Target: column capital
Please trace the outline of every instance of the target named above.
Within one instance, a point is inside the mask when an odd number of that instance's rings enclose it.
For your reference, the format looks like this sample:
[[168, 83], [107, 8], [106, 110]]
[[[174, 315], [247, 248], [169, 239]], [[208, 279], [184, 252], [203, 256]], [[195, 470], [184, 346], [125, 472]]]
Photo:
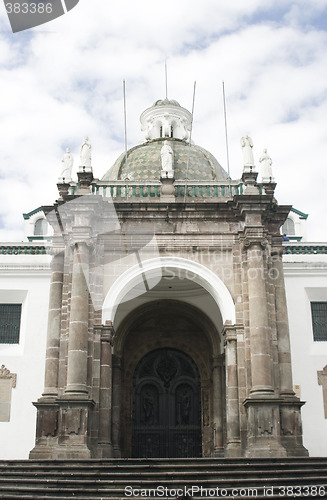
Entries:
[[108, 342], [112, 347], [114, 344], [114, 342], [116, 335], [115, 329], [114, 329], [112, 321], [108, 320], [107, 320], [105, 324], [106, 325], [96, 325], [94, 328], [94, 332], [100, 334], [100, 338], [101, 342]]
[[58, 257], [57, 256], [65, 258], [64, 257], [65, 248], [60, 246], [52, 246], [50, 249], [50, 255], [54, 257]]
[[69, 247], [73, 250], [75, 247], [79, 247], [84, 246], [89, 250], [93, 250], [95, 246], [94, 242], [92, 238], [88, 233], [87, 231], [84, 233], [76, 234], [72, 233], [69, 237], [68, 242]]
[[282, 258], [282, 257], [284, 253], [284, 249], [282, 245], [281, 244], [279, 245], [272, 245], [271, 252], [271, 254], [272, 256]]
[[268, 245], [268, 240], [263, 235], [252, 233], [254, 234], [248, 233], [247, 233], [244, 238], [243, 242], [243, 246], [245, 250], [250, 250], [253, 246], [257, 246], [264, 250]]
[[236, 326], [231, 324], [228, 324], [227, 321], [224, 325], [222, 332], [222, 334], [224, 338], [225, 343], [232, 341], [236, 341], [237, 339], [236, 330]]

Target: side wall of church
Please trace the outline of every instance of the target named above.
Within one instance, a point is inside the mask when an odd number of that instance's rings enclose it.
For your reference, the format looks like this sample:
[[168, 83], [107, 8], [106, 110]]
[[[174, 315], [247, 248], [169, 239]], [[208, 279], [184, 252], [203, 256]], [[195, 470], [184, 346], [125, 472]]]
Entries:
[[295, 391], [306, 404], [302, 408], [302, 417], [304, 445], [308, 448], [311, 456], [326, 456], [327, 450], [326, 444], [327, 440], [327, 393], [323, 376], [320, 381], [319, 372], [323, 371], [327, 363], [327, 342], [321, 341], [314, 341], [310, 302], [318, 301], [327, 302], [327, 255], [284, 255], [284, 268], [292, 353], [293, 380]]

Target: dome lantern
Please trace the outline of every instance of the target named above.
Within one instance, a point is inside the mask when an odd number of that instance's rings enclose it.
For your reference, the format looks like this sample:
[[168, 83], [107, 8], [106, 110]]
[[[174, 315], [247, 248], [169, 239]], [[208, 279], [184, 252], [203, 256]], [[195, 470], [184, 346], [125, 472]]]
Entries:
[[192, 117], [191, 113], [180, 105], [177, 101], [165, 99], [156, 101], [153, 106], [147, 109], [142, 113], [140, 118], [142, 131], [145, 133], [145, 139], [149, 141], [162, 138], [174, 138], [188, 141], [190, 136]]
[[[118, 180], [151, 181], [160, 180], [165, 172], [164, 177], [173, 177], [177, 182], [184, 179], [200, 181], [224, 181], [230, 178], [213, 155], [204, 149], [190, 142], [190, 136], [192, 120], [192, 114], [175, 100], [157, 100], [153, 105], [141, 114], [140, 119], [142, 131], [145, 132], [145, 142], [133, 147], [120, 155], [114, 164], [105, 174], [101, 180], [105, 182]], [[167, 172], [167, 167], [163, 168], [162, 150], [165, 145], [171, 150], [170, 165]]]

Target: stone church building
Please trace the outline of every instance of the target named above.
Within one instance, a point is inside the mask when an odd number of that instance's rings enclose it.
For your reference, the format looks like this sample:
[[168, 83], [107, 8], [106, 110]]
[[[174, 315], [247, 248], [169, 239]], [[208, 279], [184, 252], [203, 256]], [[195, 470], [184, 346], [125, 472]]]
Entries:
[[282, 257], [284, 252], [281, 228], [289, 217], [291, 206], [280, 206], [274, 196], [275, 184], [268, 154], [260, 158], [262, 182], [258, 182], [258, 170], [253, 159], [253, 144], [249, 137], [242, 138], [243, 166], [238, 180], [231, 179], [211, 153], [191, 142], [192, 115], [175, 101], [164, 98], [141, 114], [141, 123], [146, 141], [123, 153], [101, 180], [94, 177], [90, 144], [87, 137], [81, 149], [77, 183], [71, 179], [71, 157], [68, 149], [63, 161], [63, 171], [58, 183], [59, 198], [53, 205], [42, 207], [26, 216], [27, 223], [42, 212], [44, 227], [51, 226], [51, 244], [45, 242], [48, 229], [40, 230], [41, 240], [30, 238], [30, 248], [44, 247], [51, 265], [44, 387], [33, 404], [37, 410], [35, 445], [29, 458], [176, 457], [282, 457], [308, 455], [302, 441], [301, 407], [304, 403], [294, 391], [289, 328]]

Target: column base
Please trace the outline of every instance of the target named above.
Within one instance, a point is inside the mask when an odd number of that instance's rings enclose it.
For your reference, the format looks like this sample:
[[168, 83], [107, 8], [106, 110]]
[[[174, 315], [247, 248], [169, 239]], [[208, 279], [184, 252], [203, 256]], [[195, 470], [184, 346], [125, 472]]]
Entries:
[[225, 452], [224, 456], [228, 458], [238, 458], [242, 456], [241, 444], [240, 440], [238, 440], [231, 442], [227, 443], [226, 447], [225, 448]]
[[120, 448], [119, 448], [115, 446], [114, 446], [112, 450], [113, 456], [112, 454], [113, 458], [122, 458], [122, 456]]
[[89, 459], [92, 455], [89, 440], [89, 414], [95, 404], [93, 400], [77, 398], [73, 399], [65, 397], [57, 400], [41, 398], [34, 404], [37, 408], [37, 427], [36, 444], [29, 456], [30, 459]]
[[73, 459], [77, 460], [82, 459], [88, 459], [92, 458], [92, 454], [89, 448], [85, 445], [75, 445], [69, 444], [68, 446], [64, 445], [65, 446], [59, 446], [55, 451], [55, 459]]
[[215, 449], [213, 455], [213, 457], [217, 458], [221, 458], [225, 457], [225, 452], [224, 448], [219, 448], [221, 449]]
[[52, 460], [56, 458], [54, 451], [57, 444], [58, 443], [51, 444], [50, 442], [48, 445], [44, 444], [38, 444], [30, 451], [29, 455], [29, 459], [32, 460]]
[[287, 453], [285, 449], [276, 439], [270, 438], [259, 438], [261, 439], [256, 439], [249, 443], [246, 449], [245, 454], [246, 458], [287, 458]]
[[74, 398], [65, 396], [57, 401], [60, 406], [59, 425], [60, 430], [58, 443], [59, 445], [56, 451], [56, 458], [65, 459], [86, 459], [91, 458], [91, 454], [89, 438], [89, 420], [90, 412], [95, 405], [95, 402], [86, 398], [83, 399], [79, 396]]
[[96, 450], [96, 457], [99, 458], [113, 458], [113, 452], [112, 445], [109, 443], [100, 443], [102, 442], [98, 443]]
[[283, 458], [287, 457], [287, 452], [281, 442], [280, 427], [280, 404], [283, 400], [276, 398], [253, 398], [246, 399], [243, 403], [247, 410], [248, 425], [247, 440], [247, 444], [245, 452], [245, 456], [249, 458]]
[[305, 403], [299, 400], [297, 397], [285, 397], [280, 405], [281, 427], [281, 442], [287, 451], [287, 455], [290, 457], [305, 456], [309, 456], [308, 450], [303, 446], [302, 435], [301, 408]]
[[59, 405], [56, 399], [52, 397], [41, 397], [37, 402], [32, 403], [37, 409], [36, 442], [35, 446], [31, 451], [29, 455], [29, 459], [38, 459], [42, 460], [55, 458], [54, 451], [58, 445], [59, 417]]

